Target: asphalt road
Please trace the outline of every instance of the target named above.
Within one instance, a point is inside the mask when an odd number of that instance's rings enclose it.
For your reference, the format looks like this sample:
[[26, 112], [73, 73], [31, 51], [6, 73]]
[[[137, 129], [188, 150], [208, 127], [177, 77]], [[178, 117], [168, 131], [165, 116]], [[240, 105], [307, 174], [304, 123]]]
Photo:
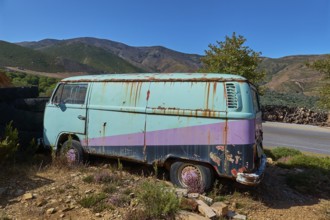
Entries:
[[266, 147], [272, 147], [279, 146], [288, 147], [292, 147], [302, 151], [314, 152], [314, 153], [330, 155], [330, 128], [326, 128], [314, 126], [306, 125], [300, 125], [283, 123], [265, 122], [263, 124], [264, 138], [263, 145]]

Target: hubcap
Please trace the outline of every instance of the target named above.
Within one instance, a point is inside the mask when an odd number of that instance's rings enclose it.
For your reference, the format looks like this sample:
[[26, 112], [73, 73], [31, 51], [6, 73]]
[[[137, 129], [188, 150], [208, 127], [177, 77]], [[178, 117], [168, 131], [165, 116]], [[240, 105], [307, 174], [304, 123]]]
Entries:
[[186, 186], [187, 187], [190, 180], [195, 179], [201, 180], [201, 174], [198, 168], [194, 166], [190, 165], [185, 167], [184, 167], [181, 172], [181, 178], [180, 178], [182, 185]]
[[69, 164], [73, 164], [75, 163], [77, 159], [76, 152], [75, 150], [71, 148], [71, 149], [68, 150], [66, 155], [67, 159], [67, 161]]

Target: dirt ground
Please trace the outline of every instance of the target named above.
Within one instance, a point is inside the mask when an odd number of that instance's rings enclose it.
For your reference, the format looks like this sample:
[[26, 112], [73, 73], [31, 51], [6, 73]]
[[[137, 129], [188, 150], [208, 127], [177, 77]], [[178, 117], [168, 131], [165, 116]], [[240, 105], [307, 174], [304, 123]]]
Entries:
[[[118, 209], [106, 210], [99, 213], [94, 212], [90, 209], [82, 207], [78, 202], [83, 196], [99, 192], [101, 187], [92, 183], [86, 183], [83, 179], [88, 175], [109, 169], [115, 162], [111, 161], [104, 161], [101, 163], [96, 163], [73, 169], [64, 169], [60, 167], [52, 166], [45, 168], [35, 167], [21, 172], [19, 168], [16, 172], [5, 170], [0, 171], [0, 220], [5, 219], [108, 219], [124, 219], [125, 213], [133, 208], [131, 204]], [[242, 187], [230, 180], [219, 180], [217, 186], [220, 193], [224, 198], [230, 209], [238, 213], [246, 215], [248, 219], [265, 219], [269, 220], [282, 219], [330, 219], [330, 195], [325, 194], [315, 195], [303, 195], [286, 185], [284, 176], [287, 170], [271, 165], [267, 167], [263, 182], [258, 187], [252, 188]], [[123, 184], [122, 187], [130, 187], [135, 186], [136, 182], [144, 178], [150, 178], [152, 168], [148, 168], [135, 164], [124, 164], [124, 171], [122, 171]], [[161, 173], [158, 181], [165, 181], [167, 173]]]

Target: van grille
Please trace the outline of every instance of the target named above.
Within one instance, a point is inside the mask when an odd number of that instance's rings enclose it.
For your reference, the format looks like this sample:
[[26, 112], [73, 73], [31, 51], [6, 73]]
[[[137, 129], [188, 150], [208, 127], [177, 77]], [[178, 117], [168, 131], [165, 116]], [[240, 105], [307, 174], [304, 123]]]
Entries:
[[227, 104], [228, 108], [233, 108], [237, 109], [238, 107], [238, 100], [237, 96], [236, 87], [234, 83], [226, 83], [227, 100]]

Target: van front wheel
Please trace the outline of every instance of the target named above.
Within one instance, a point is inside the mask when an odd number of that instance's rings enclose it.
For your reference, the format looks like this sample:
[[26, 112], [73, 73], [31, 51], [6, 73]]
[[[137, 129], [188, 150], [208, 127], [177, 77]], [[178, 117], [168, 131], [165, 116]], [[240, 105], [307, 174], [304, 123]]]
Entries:
[[79, 142], [75, 140], [66, 140], [62, 146], [60, 154], [61, 154], [61, 158], [69, 165], [76, 165], [80, 164], [83, 160], [83, 150], [81, 146], [80, 142]]
[[203, 192], [203, 191], [208, 190], [212, 187], [213, 181], [213, 174], [211, 170], [207, 167], [202, 165], [198, 165], [189, 163], [181, 162], [175, 162], [171, 165], [170, 170], [170, 179], [173, 184], [178, 186], [182, 188], [188, 188], [188, 190]]

